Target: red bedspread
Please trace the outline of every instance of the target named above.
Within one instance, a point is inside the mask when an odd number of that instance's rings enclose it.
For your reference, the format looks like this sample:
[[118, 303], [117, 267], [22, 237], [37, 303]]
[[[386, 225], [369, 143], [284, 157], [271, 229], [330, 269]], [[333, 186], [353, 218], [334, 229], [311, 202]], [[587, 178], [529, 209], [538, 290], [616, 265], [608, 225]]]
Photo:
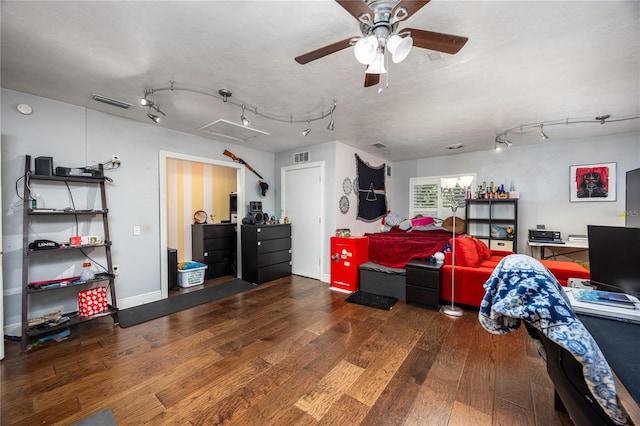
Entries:
[[409, 233], [393, 227], [391, 231], [382, 233], [369, 233], [365, 234], [369, 239], [368, 243], [369, 249], [369, 261], [391, 267], [404, 268], [409, 261], [416, 258], [427, 258], [436, 252], [441, 251], [452, 236], [451, 232], [439, 229], [426, 231], [413, 230]]

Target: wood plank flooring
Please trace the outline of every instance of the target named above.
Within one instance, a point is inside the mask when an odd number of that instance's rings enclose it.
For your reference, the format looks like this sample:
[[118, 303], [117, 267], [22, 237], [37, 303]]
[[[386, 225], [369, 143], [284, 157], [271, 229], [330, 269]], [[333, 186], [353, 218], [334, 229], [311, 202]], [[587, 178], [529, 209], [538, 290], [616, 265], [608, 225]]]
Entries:
[[1, 383], [1, 425], [72, 424], [109, 406], [119, 425], [211, 425], [215, 424], [264, 425], [571, 425], [568, 415], [553, 410], [553, 390], [544, 365], [523, 327], [511, 335], [495, 336], [483, 330], [477, 320], [477, 311], [467, 310], [462, 318], [452, 318], [431, 310], [399, 302], [389, 312], [344, 302], [345, 294], [329, 290], [328, 284], [292, 275], [260, 286], [253, 290], [122, 330], [106, 318], [77, 326], [65, 341], [48, 343], [21, 354], [18, 342], [6, 342], [6, 358], [0, 363]]

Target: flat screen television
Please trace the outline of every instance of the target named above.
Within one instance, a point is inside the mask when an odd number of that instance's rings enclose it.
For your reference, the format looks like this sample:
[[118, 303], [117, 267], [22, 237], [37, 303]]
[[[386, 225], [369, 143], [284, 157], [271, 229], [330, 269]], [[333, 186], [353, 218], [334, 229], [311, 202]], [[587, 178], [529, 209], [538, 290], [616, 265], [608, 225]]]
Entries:
[[606, 226], [588, 225], [588, 236], [590, 271], [590, 280], [600, 290], [623, 292], [640, 298], [640, 228]]

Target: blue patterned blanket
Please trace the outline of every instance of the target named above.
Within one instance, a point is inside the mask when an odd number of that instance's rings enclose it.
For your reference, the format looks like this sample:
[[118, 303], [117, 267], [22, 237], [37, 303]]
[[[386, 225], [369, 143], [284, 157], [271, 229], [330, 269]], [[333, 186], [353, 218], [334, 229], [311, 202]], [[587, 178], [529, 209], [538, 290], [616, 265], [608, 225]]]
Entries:
[[585, 381], [598, 403], [616, 424], [627, 424], [627, 420], [618, 406], [613, 376], [607, 361], [589, 332], [575, 315], [568, 299], [560, 284], [544, 265], [529, 256], [516, 254], [505, 257], [496, 267], [484, 286], [486, 292], [480, 307], [479, 320], [482, 326], [488, 331], [495, 334], [505, 334], [515, 330], [525, 321], [541, 331], [552, 340], [568, 351], [582, 364]]

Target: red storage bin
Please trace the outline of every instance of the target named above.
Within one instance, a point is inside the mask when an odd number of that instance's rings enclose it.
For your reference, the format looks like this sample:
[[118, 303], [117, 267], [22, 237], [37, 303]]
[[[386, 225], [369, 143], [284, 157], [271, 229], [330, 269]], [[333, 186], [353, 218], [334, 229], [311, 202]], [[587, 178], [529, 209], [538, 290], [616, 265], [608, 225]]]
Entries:
[[368, 261], [368, 237], [331, 237], [331, 289], [349, 292], [354, 292], [359, 290], [359, 266]]

